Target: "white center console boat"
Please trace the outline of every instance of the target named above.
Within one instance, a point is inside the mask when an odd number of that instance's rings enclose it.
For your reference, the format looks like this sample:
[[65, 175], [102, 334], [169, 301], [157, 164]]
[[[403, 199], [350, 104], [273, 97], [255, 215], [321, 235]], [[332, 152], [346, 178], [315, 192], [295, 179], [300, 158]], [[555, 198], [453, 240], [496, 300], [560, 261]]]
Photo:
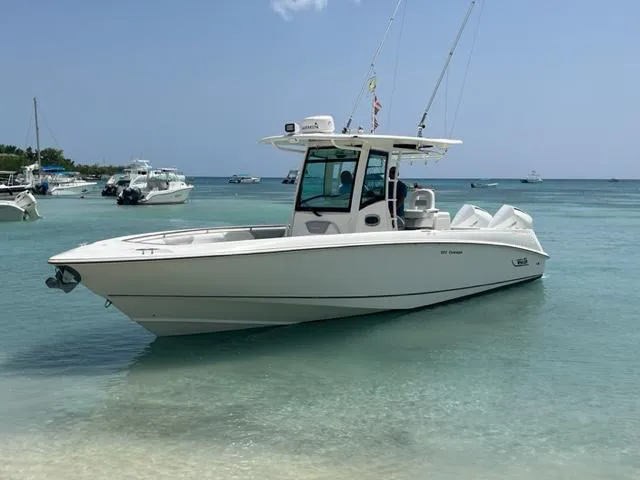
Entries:
[[155, 170], [144, 175], [138, 175], [131, 180], [128, 186], [118, 193], [116, 200], [117, 205], [147, 205], [180, 204], [186, 202], [193, 187], [192, 185], [185, 183], [185, 175], [172, 168], [164, 168], [166, 169]]
[[277, 325], [350, 316], [397, 309], [412, 309], [541, 278], [548, 257], [533, 231], [531, 216], [514, 206], [504, 205], [494, 215], [474, 205], [464, 205], [454, 217], [438, 208], [433, 191], [425, 188], [410, 192], [403, 211], [396, 199], [401, 188], [396, 175], [403, 161], [438, 159], [461, 141], [390, 135], [335, 133], [333, 117], [318, 116], [284, 126], [286, 134], [262, 139], [262, 143], [304, 154], [291, 219], [287, 225], [262, 225], [180, 230], [126, 236], [90, 243], [49, 258], [57, 273], [46, 281], [48, 287], [71, 291], [79, 282], [159, 337]]

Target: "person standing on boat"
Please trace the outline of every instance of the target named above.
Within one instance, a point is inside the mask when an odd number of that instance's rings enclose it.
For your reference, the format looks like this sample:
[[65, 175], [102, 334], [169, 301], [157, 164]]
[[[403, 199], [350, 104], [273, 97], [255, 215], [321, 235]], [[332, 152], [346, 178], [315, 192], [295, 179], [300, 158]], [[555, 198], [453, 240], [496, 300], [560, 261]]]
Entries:
[[[400, 180], [397, 180], [397, 184], [395, 190], [397, 194], [396, 207], [396, 216], [402, 217], [404, 220], [404, 202], [407, 195], [408, 189], [405, 183]], [[390, 168], [389, 173], [389, 180], [388, 184], [389, 194], [389, 199], [392, 201], [394, 193], [394, 181], [396, 178], [397, 171], [395, 166]], [[389, 202], [389, 207], [391, 213], [392, 211], [392, 202]]]

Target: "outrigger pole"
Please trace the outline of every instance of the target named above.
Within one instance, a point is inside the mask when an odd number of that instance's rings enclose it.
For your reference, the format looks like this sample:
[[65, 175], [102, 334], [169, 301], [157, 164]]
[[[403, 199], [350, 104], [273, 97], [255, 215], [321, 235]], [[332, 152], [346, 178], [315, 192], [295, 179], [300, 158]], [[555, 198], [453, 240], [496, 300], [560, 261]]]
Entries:
[[352, 111], [350, 115], [347, 123], [345, 127], [343, 128], [342, 133], [348, 133], [352, 120], [353, 116], [355, 112], [373, 71], [377, 57], [379, 54], [385, 41], [390, 28], [396, 14], [401, 4], [402, 0], [398, 0], [396, 6], [392, 15], [389, 20], [388, 24], [383, 36], [382, 40], [372, 58], [369, 69], [367, 73], [359, 94], [357, 98]]
[[428, 112], [433, 102], [441, 82], [445, 74], [451, 59], [464, 29], [470, 16], [472, 10], [477, 0], [472, 0], [470, 4], [463, 22], [454, 41], [453, 45], [448, 54], [445, 64], [429, 101], [425, 109], [421, 119], [418, 125], [418, 137], [422, 137], [422, 132], [425, 127], [425, 123]]

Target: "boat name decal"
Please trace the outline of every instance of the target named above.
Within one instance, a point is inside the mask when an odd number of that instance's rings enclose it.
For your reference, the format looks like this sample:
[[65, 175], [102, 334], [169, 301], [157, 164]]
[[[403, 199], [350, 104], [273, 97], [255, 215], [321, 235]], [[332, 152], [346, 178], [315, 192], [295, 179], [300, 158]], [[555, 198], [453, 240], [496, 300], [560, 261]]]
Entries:
[[463, 251], [461, 250], [441, 250], [441, 255], [458, 255], [463, 254]]
[[303, 124], [301, 128], [301, 130], [315, 130], [319, 129], [319, 126], [317, 122], [312, 123], [314, 124]]
[[512, 264], [514, 267], [518, 267], [529, 266], [527, 257], [522, 257], [524, 258], [520, 258], [513, 260], [512, 259]]

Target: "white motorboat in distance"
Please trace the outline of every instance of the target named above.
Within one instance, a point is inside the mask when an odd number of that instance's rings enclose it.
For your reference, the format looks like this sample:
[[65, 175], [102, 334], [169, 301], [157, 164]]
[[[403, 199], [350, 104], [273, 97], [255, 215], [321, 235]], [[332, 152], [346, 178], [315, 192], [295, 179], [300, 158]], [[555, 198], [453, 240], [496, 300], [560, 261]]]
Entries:
[[180, 172], [173, 168], [163, 168], [165, 169], [156, 170], [149, 172], [145, 175], [139, 175], [131, 180], [128, 186], [121, 191], [117, 196], [116, 201], [118, 205], [149, 205], [178, 204], [185, 203], [193, 189], [193, 185], [185, 183], [185, 176]]
[[111, 196], [115, 197], [125, 188], [129, 186], [131, 179], [139, 175], [146, 175], [153, 170], [151, 163], [147, 160], [137, 158], [132, 160], [130, 164], [125, 168], [122, 173], [118, 173], [111, 176], [107, 181], [101, 193], [102, 196]]
[[12, 171], [0, 171], [0, 198], [7, 198], [11, 200], [16, 194], [26, 191], [31, 191], [34, 186], [30, 183], [20, 183], [16, 181], [16, 172]]
[[253, 184], [261, 182], [261, 177], [253, 176], [246, 174], [241, 174], [239, 175], [233, 175], [230, 179], [229, 177], [228, 183], [247, 184]]
[[524, 178], [520, 179], [521, 183], [540, 183], [543, 181], [541, 176], [534, 170], [533, 170], [526, 176], [528, 177]]
[[108, 301], [133, 320], [160, 337], [278, 325], [351, 316], [391, 310], [422, 307], [541, 278], [547, 257], [533, 230], [531, 217], [520, 209], [504, 204], [494, 215], [474, 205], [464, 205], [451, 221], [450, 214], [437, 208], [433, 189], [416, 189], [409, 198], [402, 218], [394, 207], [398, 183], [395, 175], [403, 161], [440, 159], [451, 146], [463, 143], [457, 140], [373, 134], [334, 133], [333, 118], [329, 116], [307, 117], [301, 124], [286, 124], [284, 135], [265, 138], [261, 142], [304, 155], [290, 224], [222, 227], [179, 230], [125, 236], [87, 244], [51, 257], [48, 262], [56, 267], [56, 275], [47, 279], [47, 286], [68, 291], [80, 283]]
[[76, 180], [65, 183], [60, 183], [55, 185], [49, 190], [49, 194], [55, 196], [81, 196], [90, 192], [95, 189], [97, 182], [92, 182], [81, 180]]
[[94, 181], [87, 181], [82, 179], [78, 172], [67, 172], [64, 167], [56, 166], [46, 166], [40, 168], [44, 175], [43, 181], [48, 185], [47, 193], [54, 196], [72, 196], [79, 197], [94, 190], [98, 182]]
[[298, 179], [299, 174], [299, 170], [295, 169], [290, 169], [286, 177], [281, 181], [281, 183], [286, 184], [296, 184]]
[[498, 182], [486, 182], [476, 181], [470, 183], [471, 188], [495, 188], [498, 186]]

